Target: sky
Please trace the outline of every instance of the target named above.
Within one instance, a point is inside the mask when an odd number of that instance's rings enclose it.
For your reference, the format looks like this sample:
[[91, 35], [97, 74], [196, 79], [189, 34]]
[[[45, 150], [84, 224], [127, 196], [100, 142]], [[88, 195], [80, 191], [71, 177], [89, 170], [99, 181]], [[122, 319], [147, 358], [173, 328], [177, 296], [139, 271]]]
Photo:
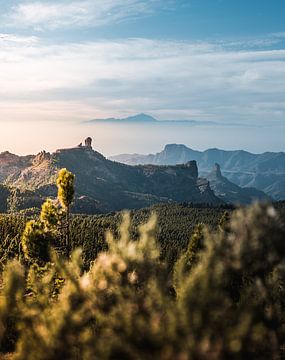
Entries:
[[[270, 149], [285, 150], [281, 143], [276, 147], [275, 135], [279, 134], [285, 119], [285, 20], [285, 0], [71, 0], [21, 0], [0, 0], [0, 151], [8, 149], [22, 153], [35, 152], [42, 143], [50, 149], [59, 143], [58, 134], [64, 134], [66, 143], [74, 141], [77, 136], [86, 134], [84, 129], [78, 130], [77, 124], [85, 120], [106, 117], [122, 117], [143, 112], [152, 115], [158, 119], [179, 119], [210, 120], [230, 125], [237, 124], [244, 125], [244, 132], [251, 125], [253, 135], [259, 136], [256, 127], [263, 128], [261, 136], [252, 148], [248, 145], [248, 150], [263, 151]], [[100, 148], [108, 153], [131, 150], [137, 144], [128, 142], [128, 146], [111, 147], [108, 137], [113, 130], [109, 129], [105, 135], [101, 133]], [[209, 140], [200, 146], [228, 146], [225, 134], [216, 145], [209, 128]], [[163, 141], [186, 141], [177, 133], [175, 138], [168, 135]], [[265, 136], [267, 128], [274, 129], [270, 141]], [[247, 146], [241, 142], [235, 142], [232, 147]], [[121, 137], [118, 142], [124, 144], [125, 138]], [[162, 139], [152, 150], [162, 145]], [[144, 139], [138, 150], [143, 150]]]

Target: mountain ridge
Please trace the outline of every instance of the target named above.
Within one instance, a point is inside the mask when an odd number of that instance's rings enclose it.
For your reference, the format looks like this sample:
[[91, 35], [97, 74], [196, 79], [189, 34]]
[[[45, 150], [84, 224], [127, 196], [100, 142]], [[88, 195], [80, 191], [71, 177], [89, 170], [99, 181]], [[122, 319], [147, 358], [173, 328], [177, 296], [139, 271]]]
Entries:
[[168, 119], [170, 120], [159, 120], [150, 115], [143, 113], [142, 113], [134, 115], [123, 118], [113, 118], [115, 117], [107, 118], [101, 118], [88, 120], [83, 122], [85, 124], [107, 123], [116, 124], [159, 124], [157, 125], [162, 124], [177, 125], [181, 124], [198, 125], [219, 125], [219, 123], [212, 121], [200, 121], [188, 119], [180, 120]]
[[194, 150], [182, 144], [167, 144], [162, 151], [155, 154], [142, 155], [138, 154], [126, 154], [111, 156], [110, 159], [125, 163], [130, 165], [145, 164], [149, 163], [157, 165], [172, 165], [193, 160], [197, 161], [200, 175], [205, 177], [211, 171], [215, 163], [220, 164], [223, 172], [230, 181], [242, 187], [254, 187], [264, 192], [276, 200], [281, 200], [285, 199], [285, 152], [265, 152], [261, 154], [255, 154], [242, 150], [223, 150], [214, 148], [203, 151]]
[[130, 166], [109, 160], [91, 147], [91, 141], [84, 146], [81, 144], [77, 147], [66, 149], [60, 149], [52, 153], [43, 151], [29, 159], [25, 166], [15, 164], [10, 174], [2, 173], [2, 167], [0, 167], [0, 175], [5, 178], [3, 184], [9, 187], [18, 189], [23, 194], [28, 191], [39, 195], [39, 203], [43, 197], [56, 195], [55, 179], [60, 168], [66, 168], [74, 173], [76, 177], [76, 195], [74, 210], [82, 212], [106, 212], [119, 210], [140, 208], [162, 202], [186, 202], [219, 204], [223, 203], [212, 191], [207, 180], [198, 178], [198, 169], [195, 161], [191, 161], [181, 165], [167, 166], [144, 165], [136, 166]]

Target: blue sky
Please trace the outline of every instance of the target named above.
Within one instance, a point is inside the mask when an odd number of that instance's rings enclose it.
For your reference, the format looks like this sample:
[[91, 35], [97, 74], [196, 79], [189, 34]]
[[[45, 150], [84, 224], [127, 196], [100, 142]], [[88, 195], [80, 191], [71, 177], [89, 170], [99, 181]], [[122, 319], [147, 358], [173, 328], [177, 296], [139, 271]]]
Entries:
[[119, 0], [92, 0], [70, 1], [64, 0], [52, 1], [8, 1], [0, 0], [3, 23], [1, 28], [21, 34], [38, 34], [39, 29], [50, 30], [41, 34], [54, 40], [70, 40], [79, 39], [84, 41], [103, 38], [107, 39], [122, 37], [143, 37], [192, 40], [214, 40], [253, 37], [263, 37], [269, 34], [284, 32], [284, 22], [285, 2], [281, 0], [156, 0]]
[[76, 0], [0, 1], [0, 122], [53, 121], [75, 122], [99, 117], [124, 116], [142, 112], [149, 113], [159, 119], [182, 119], [211, 120], [232, 123], [279, 125], [284, 123], [285, 107], [284, 99], [285, 87], [285, 0]]

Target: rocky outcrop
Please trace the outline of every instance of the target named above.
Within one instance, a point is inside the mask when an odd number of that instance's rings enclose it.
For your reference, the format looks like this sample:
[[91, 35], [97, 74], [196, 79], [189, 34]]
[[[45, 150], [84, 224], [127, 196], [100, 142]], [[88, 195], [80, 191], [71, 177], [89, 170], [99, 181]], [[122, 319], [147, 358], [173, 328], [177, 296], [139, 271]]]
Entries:
[[197, 160], [200, 175], [206, 176], [212, 169], [215, 163], [220, 164], [226, 177], [234, 183], [242, 187], [254, 187], [262, 191], [277, 200], [285, 199], [285, 152], [267, 152], [260, 154], [254, 154], [246, 151], [240, 150], [227, 151], [214, 148], [203, 151], [197, 151], [180, 144], [168, 144], [162, 151], [156, 154], [143, 155], [137, 154], [124, 154], [111, 157], [112, 160], [121, 162], [130, 165], [146, 164], [165, 165], [171, 165], [185, 163], [190, 160]]
[[255, 201], [271, 201], [272, 199], [267, 195], [263, 192], [254, 188], [250, 187], [246, 188], [243, 188], [231, 182], [225, 177], [222, 174], [220, 165], [216, 163], [212, 171], [207, 175], [207, 179], [209, 180], [211, 188], [219, 198], [221, 198], [224, 202], [229, 203], [238, 204], [249, 204]]
[[85, 145], [86, 149], [92, 150], [92, 138], [91, 137], [87, 137], [85, 140]]
[[11, 153], [7, 151], [0, 153], [0, 183], [5, 181], [11, 174], [18, 173], [27, 167], [31, 165], [33, 160], [35, 156], [31, 155], [27, 156], [19, 156]]
[[222, 173], [221, 172], [221, 168], [219, 164], [217, 163], [215, 163], [214, 167], [210, 175], [209, 175], [210, 177], [212, 173], [213, 178], [218, 179], [216, 180], [223, 179]]
[[37, 166], [41, 164], [46, 161], [49, 161], [51, 158], [51, 154], [45, 151], [41, 151], [43, 152], [38, 153], [35, 157], [32, 162], [33, 166]]
[[45, 194], [47, 189], [56, 196], [56, 189], [53, 185], [59, 169], [65, 167], [76, 175], [76, 189], [77, 199], [75, 203], [75, 210], [82, 211], [85, 200], [88, 213], [92, 204], [94, 205], [94, 212], [104, 212], [125, 209], [132, 209], [144, 207], [162, 202], [186, 202], [219, 204], [223, 202], [215, 195], [209, 186], [207, 180], [198, 178], [198, 169], [197, 164], [194, 160], [182, 165], [166, 166], [145, 165], [141, 166], [129, 166], [108, 160], [101, 154], [92, 150], [91, 138], [84, 146], [59, 150], [51, 154], [44, 152], [38, 154], [30, 165], [19, 172], [13, 174], [6, 179], [6, 184], [17, 187], [23, 191], [27, 190]]

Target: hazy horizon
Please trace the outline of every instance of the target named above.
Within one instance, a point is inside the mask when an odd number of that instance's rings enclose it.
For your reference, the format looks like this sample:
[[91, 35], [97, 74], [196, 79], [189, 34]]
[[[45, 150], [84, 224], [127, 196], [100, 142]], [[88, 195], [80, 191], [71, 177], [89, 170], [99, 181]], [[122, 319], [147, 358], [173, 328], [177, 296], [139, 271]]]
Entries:
[[[285, 151], [281, 135], [285, 117], [285, 27], [284, 23], [285, 1], [253, 0], [110, 0], [16, 0], [8, 1], [0, 0], [0, 149], [23, 154], [34, 153], [44, 148], [50, 151], [61, 146], [72, 146], [90, 134], [94, 138], [99, 150], [108, 155], [124, 152], [138, 152], [145, 153], [159, 151], [168, 142], [182, 143], [200, 150], [215, 146], [221, 148], [240, 148], [254, 152]], [[120, 118], [144, 112], [160, 119], [190, 119], [198, 121], [218, 121], [230, 127], [210, 128], [178, 128], [156, 130], [143, 128], [138, 139], [136, 130], [114, 126], [105, 128], [99, 127], [90, 130], [76, 124], [88, 119], [114, 117]], [[229, 128], [237, 123], [245, 126]]]
[[[268, 151], [285, 151], [284, 134], [285, 126], [274, 128], [267, 126], [250, 126], [246, 127], [238, 126], [206, 125], [196, 125], [140, 124], [136, 125], [128, 124], [90, 124], [74, 123], [67, 126], [65, 122], [57, 122], [53, 123], [47, 122], [30, 122], [25, 128], [20, 130], [17, 122], [7, 124], [1, 133], [0, 152], [7, 151], [20, 155], [35, 154], [43, 150], [52, 152], [60, 148], [68, 148], [76, 146], [88, 136], [93, 138], [93, 148], [108, 157], [123, 153], [140, 153], [144, 154], [160, 152], [166, 144], [172, 143], [183, 144], [196, 150], [205, 150], [209, 148], [218, 148], [226, 150], [244, 150], [256, 153], [260, 153]], [[19, 136], [22, 141], [16, 141]], [[30, 141], [32, 132], [33, 141]], [[273, 137], [274, 142], [270, 142]]]

